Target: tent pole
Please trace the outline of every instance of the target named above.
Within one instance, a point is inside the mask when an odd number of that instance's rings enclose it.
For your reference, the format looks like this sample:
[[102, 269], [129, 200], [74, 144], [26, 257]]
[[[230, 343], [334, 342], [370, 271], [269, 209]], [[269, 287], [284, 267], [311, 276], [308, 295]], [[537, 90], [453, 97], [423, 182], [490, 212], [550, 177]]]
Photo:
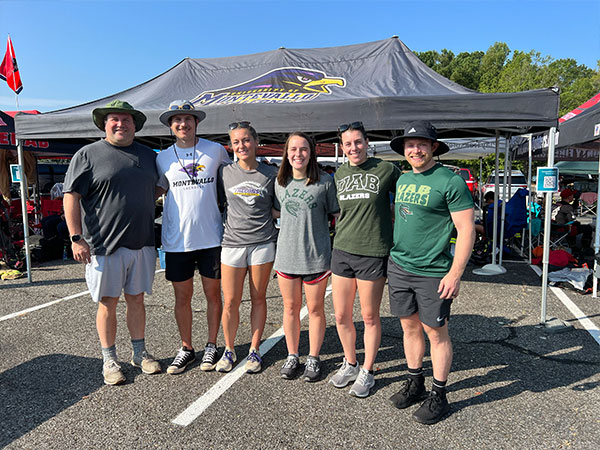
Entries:
[[473, 274], [480, 275], [497, 275], [506, 273], [506, 269], [501, 266], [501, 264], [496, 264], [496, 259], [498, 214], [498, 204], [499, 194], [498, 190], [499, 178], [499, 138], [500, 134], [497, 129], [496, 134], [495, 161], [495, 176], [494, 183], [495, 181], [494, 197], [493, 220], [492, 258], [492, 262], [480, 268], [473, 270]]
[[[600, 225], [598, 222], [598, 214], [600, 211], [597, 204], [596, 209], [595, 237], [594, 244], [594, 254], [597, 255], [600, 250]], [[595, 257], [594, 259], [593, 289], [592, 297], [597, 299], [597, 290], [598, 280], [596, 276], [596, 272], [598, 265]], [[600, 156], [599, 158], [598, 183], [597, 189], [598, 195], [600, 198]]]
[[503, 258], [503, 252], [504, 244], [503, 246], [504, 235], [506, 207], [506, 203], [510, 200], [510, 192], [511, 194], [510, 184], [506, 184], [509, 182], [510, 178], [507, 181], [507, 173], [510, 173], [511, 167], [509, 143], [509, 138], [505, 137], [504, 169], [503, 178], [503, 199], [501, 213], [501, 222], [499, 244], [499, 265], [502, 266]]
[[26, 174], [24, 168], [23, 141], [19, 138], [17, 147], [18, 155], [18, 160], [20, 176], [20, 184], [21, 202], [25, 252], [26, 256], [27, 276], [28, 282], [32, 283], [31, 268], [31, 264], [29, 240], [28, 216], [27, 209], [28, 190]]
[[497, 235], [498, 206], [499, 192], [499, 137], [499, 133], [500, 132], [496, 131], [495, 152], [495, 173], [494, 182], [495, 186], [494, 195], [493, 225], [493, 240], [492, 261], [492, 265], [496, 264]]
[[[542, 278], [542, 293], [541, 312], [540, 323], [545, 326], [546, 323], [547, 298], [548, 286], [548, 272], [549, 256], [550, 238], [551, 220], [552, 200], [553, 192], [545, 192], [545, 202], [544, 233], [543, 254], [542, 261], [543, 265]], [[547, 167], [554, 167], [555, 136], [556, 132], [556, 126], [549, 129], [548, 156]]]
[[532, 230], [532, 211], [533, 197], [531, 193], [532, 179], [532, 136], [531, 132], [528, 136], [528, 175], [527, 177], [529, 190], [528, 205], [528, 211], [529, 219], [528, 223], [529, 229], [528, 236], [529, 234], [528, 242], [528, 263], [531, 264], [531, 256], [532, 238], [531, 234]]
[[[479, 209], [482, 213], [482, 188], [481, 184], [483, 180], [482, 179], [482, 175], [483, 165], [482, 163], [483, 157], [479, 156], [479, 181], [478, 186], [479, 190], [477, 194], [478, 194], [479, 202]], [[485, 228], [485, 223], [484, 226]]]

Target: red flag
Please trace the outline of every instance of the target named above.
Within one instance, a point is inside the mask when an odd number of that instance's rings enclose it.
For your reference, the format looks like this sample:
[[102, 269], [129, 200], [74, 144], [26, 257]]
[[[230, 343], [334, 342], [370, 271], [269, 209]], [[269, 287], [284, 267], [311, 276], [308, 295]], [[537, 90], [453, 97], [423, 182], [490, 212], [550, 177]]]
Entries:
[[17, 94], [21, 92], [23, 88], [12, 43], [10, 36], [8, 36], [7, 47], [6, 53], [0, 67], [0, 79], [5, 80], [13, 91]]

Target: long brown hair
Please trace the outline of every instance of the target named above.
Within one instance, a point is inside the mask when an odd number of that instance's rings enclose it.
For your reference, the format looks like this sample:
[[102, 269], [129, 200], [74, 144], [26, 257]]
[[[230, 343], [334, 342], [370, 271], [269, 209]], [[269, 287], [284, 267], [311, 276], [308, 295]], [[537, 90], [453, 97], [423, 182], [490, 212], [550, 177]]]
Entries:
[[286, 187], [293, 175], [293, 171], [287, 155], [289, 144], [292, 138], [297, 136], [303, 138], [308, 142], [310, 151], [309, 160], [307, 167], [307, 178], [306, 185], [309, 185], [318, 181], [319, 181], [319, 174], [320, 170], [317, 162], [316, 151], [316, 146], [314, 140], [304, 132], [296, 131], [289, 135], [285, 143], [282, 156], [282, 162], [279, 169], [277, 177], [278, 185]]

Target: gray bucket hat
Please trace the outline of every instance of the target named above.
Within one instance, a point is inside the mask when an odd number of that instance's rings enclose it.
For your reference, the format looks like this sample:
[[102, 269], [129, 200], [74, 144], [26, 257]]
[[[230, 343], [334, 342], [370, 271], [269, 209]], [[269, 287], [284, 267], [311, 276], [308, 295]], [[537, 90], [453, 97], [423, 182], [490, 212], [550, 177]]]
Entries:
[[434, 151], [433, 156], [438, 156], [446, 153], [450, 150], [446, 143], [437, 140], [437, 129], [428, 121], [416, 121], [411, 123], [405, 128], [404, 135], [393, 138], [390, 143], [390, 148], [401, 155], [404, 155], [404, 140], [407, 138], [423, 138], [428, 139], [439, 144], [436, 150]]
[[206, 116], [205, 112], [198, 110], [196, 110], [194, 106], [191, 102], [184, 100], [176, 100], [171, 102], [167, 110], [160, 114], [159, 119], [165, 126], [170, 127], [169, 121], [172, 116], [180, 114], [188, 114], [193, 116], [197, 118], [198, 122], [202, 121]]

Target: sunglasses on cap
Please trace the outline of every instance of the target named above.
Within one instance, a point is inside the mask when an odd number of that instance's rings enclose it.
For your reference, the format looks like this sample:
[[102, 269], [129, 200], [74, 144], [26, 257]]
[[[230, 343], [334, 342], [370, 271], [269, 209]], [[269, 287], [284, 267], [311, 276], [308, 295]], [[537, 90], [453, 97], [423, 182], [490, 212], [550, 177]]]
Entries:
[[169, 106], [169, 110], [192, 110], [195, 108], [189, 103], [184, 103], [180, 105], [174, 104], [173, 104]]
[[353, 129], [364, 130], [364, 126], [362, 122], [361, 121], [357, 121], [351, 123], [339, 125], [338, 128], [338, 133], [342, 133], [350, 129]]
[[228, 124], [229, 130], [234, 130], [238, 128], [250, 128], [250, 126], [251, 122], [247, 121], [242, 121], [238, 122], [235, 122]]

